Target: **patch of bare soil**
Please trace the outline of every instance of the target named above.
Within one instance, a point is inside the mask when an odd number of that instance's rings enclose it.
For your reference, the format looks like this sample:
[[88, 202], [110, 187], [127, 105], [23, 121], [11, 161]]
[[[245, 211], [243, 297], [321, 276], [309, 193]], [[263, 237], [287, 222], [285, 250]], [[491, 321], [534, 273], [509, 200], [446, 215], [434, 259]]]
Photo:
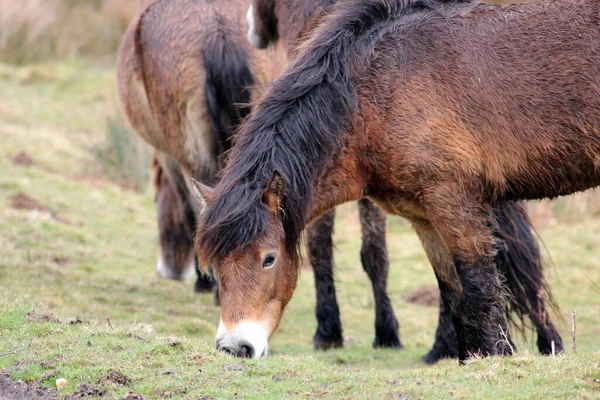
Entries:
[[34, 199], [23, 193], [20, 193], [15, 195], [10, 198], [12, 208], [16, 209], [29, 210], [33, 210], [42, 212], [47, 213], [54, 219], [59, 222], [66, 224], [71, 224], [70, 222], [60, 217], [52, 210], [48, 207], [41, 204]]
[[42, 400], [57, 399], [57, 394], [56, 390], [43, 387], [37, 382], [31, 382], [15, 381], [11, 379], [10, 375], [0, 372], [0, 400], [24, 400], [37, 399]]
[[39, 202], [23, 193], [19, 193], [11, 197], [11, 207], [16, 209], [33, 210], [49, 213], [54, 217], [54, 212], [49, 208], [39, 203]]
[[121, 400], [145, 400], [145, 397], [142, 395], [131, 391]]
[[23, 166], [28, 167], [36, 164], [32, 157], [27, 153], [23, 151], [22, 151], [15, 156], [14, 156], [12, 160], [15, 165]]
[[59, 319], [57, 318], [52, 314], [46, 313], [38, 314], [34, 312], [30, 312], [27, 314], [27, 318], [28, 322], [33, 323], [42, 323], [47, 322], [56, 323], [60, 323]]
[[52, 262], [60, 266], [68, 266], [72, 264], [73, 264], [73, 260], [69, 259], [69, 258], [57, 256], [53, 256], [51, 259]]
[[404, 300], [410, 303], [427, 306], [435, 306], [439, 305], [440, 297], [439, 289], [437, 287], [430, 285], [425, 285], [417, 288], [409, 293], [403, 297]]
[[102, 397], [105, 393], [100, 389], [98, 389], [89, 383], [87, 382], [81, 382], [75, 392], [69, 397], [70, 400], [85, 399], [96, 397]]
[[107, 375], [99, 379], [98, 384], [111, 383], [117, 384], [118, 385], [123, 386], [127, 385], [130, 381], [128, 377], [121, 373], [112, 369], [108, 371]]

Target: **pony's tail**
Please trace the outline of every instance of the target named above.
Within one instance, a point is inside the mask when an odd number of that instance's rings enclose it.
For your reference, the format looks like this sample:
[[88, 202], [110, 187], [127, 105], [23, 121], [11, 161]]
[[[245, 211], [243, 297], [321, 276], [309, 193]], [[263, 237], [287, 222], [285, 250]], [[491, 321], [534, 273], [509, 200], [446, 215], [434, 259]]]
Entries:
[[203, 49], [203, 61], [206, 72], [205, 94], [209, 120], [217, 145], [217, 155], [220, 156], [230, 149], [232, 136], [238, 126], [250, 111], [251, 93], [254, 80], [249, 61], [247, 50], [248, 46], [239, 42], [239, 40], [226, 33], [217, 30], [206, 38]]
[[[540, 250], [524, 203], [506, 203], [495, 208], [495, 212], [498, 223], [497, 236], [504, 244], [499, 251], [496, 259], [500, 272], [505, 280], [506, 286], [510, 290], [506, 316], [523, 332], [528, 325], [525, 318], [529, 319], [538, 333], [538, 346], [542, 352], [550, 351], [550, 342], [554, 341], [557, 349], [562, 347], [562, 341], [549, 317], [547, 305], [559, 312], [543, 273]], [[518, 321], [513, 318], [512, 311], [516, 314]]]

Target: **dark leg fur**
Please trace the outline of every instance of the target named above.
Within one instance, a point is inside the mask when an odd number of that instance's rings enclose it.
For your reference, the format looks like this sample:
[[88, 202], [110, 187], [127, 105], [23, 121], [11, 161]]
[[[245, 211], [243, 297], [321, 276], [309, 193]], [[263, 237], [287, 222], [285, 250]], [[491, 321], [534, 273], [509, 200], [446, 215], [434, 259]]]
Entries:
[[459, 260], [455, 260], [455, 265], [462, 287], [462, 295], [457, 303], [451, 304], [452, 316], [457, 335], [459, 360], [463, 362], [474, 355], [488, 356], [493, 355], [511, 355], [514, 347], [509, 338], [507, 343], [502, 333], [508, 336], [508, 329], [504, 311], [503, 295], [497, 270], [492, 260], [488, 260], [484, 258], [478, 264], [472, 265]]
[[537, 332], [538, 336], [537, 343], [539, 351], [543, 354], [551, 354], [551, 342], [554, 341], [557, 353], [565, 349], [562, 340], [550, 319], [547, 307], [546, 300], [553, 306], [553, 299], [548, 285], [544, 278], [539, 247], [532, 230], [531, 224], [526, 211], [524, 203], [507, 203], [496, 208], [495, 212], [499, 225], [497, 236], [505, 245], [501, 249], [496, 258], [496, 262], [510, 294], [508, 314], [513, 310], [518, 317], [520, 326], [524, 327], [524, 318], [529, 317]]
[[333, 273], [333, 248], [332, 239], [335, 213], [333, 209], [313, 223], [308, 230], [308, 246], [310, 259], [315, 277], [316, 297], [317, 302], [315, 312], [318, 324], [313, 340], [314, 349], [325, 349], [343, 347], [342, 327], [338, 305], [336, 297]]
[[373, 343], [373, 347], [402, 348], [403, 346], [399, 338], [399, 325], [394, 313], [387, 291], [387, 281], [389, 266], [385, 235], [386, 227], [386, 217], [382, 210], [367, 199], [361, 199], [359, 203], [359, 213], [362, 231], [361, 263], [372, 284], [375, 301], [376, 314], [375, 325], [376, 336]]

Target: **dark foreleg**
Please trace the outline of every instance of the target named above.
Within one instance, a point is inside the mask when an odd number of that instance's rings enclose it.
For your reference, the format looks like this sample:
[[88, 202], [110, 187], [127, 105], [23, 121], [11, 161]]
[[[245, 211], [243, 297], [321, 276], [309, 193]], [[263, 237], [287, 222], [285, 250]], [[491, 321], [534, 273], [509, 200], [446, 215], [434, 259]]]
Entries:
[[371, 282], [375, 300], [375, 330], [376, 336], [372, 346], [376, 347], [403, 348], [399, 336], [399, 325], [394, 313], [387, 291], [387, 281], [389, 266], [385, 235], [386, 231], [386, 217], [382, 210], [367, 199], [361, 199], [359, 203], [359, 212], [362, 234], [361, 263]]
[[332, 239], [334, 224], [335, 213], [333, 209], [311, 224], [308, 230], [308, 245], [310, 261], [314, 272], [316, 293], [316, 307], [315, 312], [318, 325], [313, 338], [314, 349], [324, 349], [343, 347], [342, 327], [335, 289], [333, 271], [333, 246]]
[[449, 285], [444, 282], [457, 282], [458, 278], [454, 266], [451, 255], [430, 223], [422, 220], [414, 220], [413, 226], [421, 242], [429, 260], [434, 270], [440, 290], [440, 305], [438, 325], [435, 336], [435, 341], [433, 347], [423, 358], [426, 363], [431, 364], [445, 358], [458, 358], [458, 350], [456, 334], [452, 318], [451, 305], [459, 302], [458, 291], [453, 289], [453, 285]]

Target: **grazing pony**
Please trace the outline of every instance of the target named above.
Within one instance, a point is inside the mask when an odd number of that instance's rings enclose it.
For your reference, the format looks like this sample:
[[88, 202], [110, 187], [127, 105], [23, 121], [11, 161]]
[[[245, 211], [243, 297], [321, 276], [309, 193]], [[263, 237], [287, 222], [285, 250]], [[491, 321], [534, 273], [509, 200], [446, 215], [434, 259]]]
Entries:
[[367, 197], [387, 211], [409, 219], [427, 250], [456, 331], [461, 362], [473, 355], [510, 354], [504, 297], [495, 258], [503, 244], [498, 238], [498, 219], [494, 209], [505, 202], [553, 197], [600, 185], [600, 105], [599, 0], [567, 0], [503, 6], [458, 1], [412, 0], [353, 0], [334, 6], [299, 49], [295, 61], [261, 99], [239, 131], [221, 180], [214, 189], [195, 181], [194, 188], [206, 205], [199, 221], [195, 244], [198, 256], [218, 271], [221, 294], [221, 316], [216, 345], [242, 356], [259, 357], [267, 352], [267, 345], [296, 286], [299, 269], [299, 243], [305, 225], [338, 204]]
[[[283, 69], [286, 61], [284, 52], [272, 47], [268, 52], [255, 50], [246, 41], [244, 15], [250, 4], [248, 0], [236, 0], [218, 4], [209, 0], [156, 0], [142, 3], [140, 13], [132, 22], [122, 42], [117, 63], [118, 87], [123, 110], [136, 133], [155, 148], [153, 172], [161, 250], [156, 269], [161, 276], [180, 280], [193, 273], [193, 265], [198, 264], [193, 254], [193, 233], [201, 206], [190, 193], [188, 185], [190, 177], [209, 183], [216, 182], [235, 129], [250, 110], [246, 104], [260, 96], [265, 84], [272, 81]], [[376, 347], [401, 347], [396, 318], [386, 290], [388, 262], [385, 240], [385, 219], [381, 210], [368, 201], [359, 201], [360, 218], [363, 231], [363, 242], [361, 253], [364, 268], [372, 282], [376, 304]], [[342, 328], [333, 280], [332, 251], [333, 213], [312, 224], [309, 247], [315, 278], [317, 301], [316, 313], [318, 324], [313, 340], [316, 349], [343, 346]], [[196, 291], [210, 290], [214, 282], [199, 274]]]
[[[544, 294], [552, 301], [552, 297], [543, 275], [540, 252], [534, 236], [528, 214], [523, 204], [508, 202], [497, 206], [494, 211], [498, 226], [496, 234], [504, 245], [498, 251], [495, 260], [510, 295], [508, 299], [507, 317], [511, 318], [510, 311], [515, 311], [523, 327], [523, 317], [528, 316], [533, 323], [538, 333], [538, 349], [543, 354], [550, 354], [552, 350], [551, 342], [555, 341], [555, 349], [563, 350], [562, 339], [551, 322], [545, 305]], [[246, 15], [248, 30], [248, 41], [258, 48], [266, 48], [281, 42], [288, 53], [288, 59], [293, 59], [300, 44], [309, 37], [311, 31], [338, 0], [254, 0]], [[428, 363], [433, 363], [442, 358], [458, 357], [455, 333], [448, 307], [444, 304], [443, 297], [440, 301], [439, 323], [433, 348], [423, 358]], [[368, 199], [361, 199], [360, 204], [368, 205], [373, 210], [373, 217], [366, 220], [378, 221], [386, 219]], [[321, 219], [328, 218], [333, 223], [333, 211], [328, 211]], [[363, 223], [363, 245], [369, 239]], [[308, 238], [309, 247], [313, 240], [313, 235], [309, 233]], [[437, 249], [431, 249], [429, 253], [435, 253]], [[451, 264], [443, 268], [453, 268]]]

